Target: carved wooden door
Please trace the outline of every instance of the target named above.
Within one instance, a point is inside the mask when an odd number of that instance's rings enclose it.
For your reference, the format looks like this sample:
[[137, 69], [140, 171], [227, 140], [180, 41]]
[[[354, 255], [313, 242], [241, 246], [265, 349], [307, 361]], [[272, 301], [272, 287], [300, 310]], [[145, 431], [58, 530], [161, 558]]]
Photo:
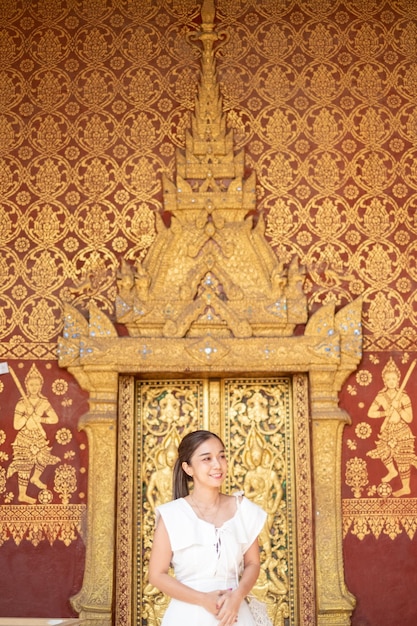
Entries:
[[229, 473], [223, 490], [228, 493], [243, 489], [246, 496], [264, 508], [269, 514], [260, 538], [262, 569], [254, 593], [265, 601], [274, 626], [314, 624], [314, 590], [308, 417], [306, 376], [262, 378], [198, 378], [136, 381], [135, 458], [133, 576], [132, 623], [159, 626], [168, 600], [147, 582], [147, 564], [155, 520], [155, 507], [171, 498], [172, 470], [179, 442], [186, 433], [198, 429], [208, 429], [220, 435], [225, 444], [229, 461]]

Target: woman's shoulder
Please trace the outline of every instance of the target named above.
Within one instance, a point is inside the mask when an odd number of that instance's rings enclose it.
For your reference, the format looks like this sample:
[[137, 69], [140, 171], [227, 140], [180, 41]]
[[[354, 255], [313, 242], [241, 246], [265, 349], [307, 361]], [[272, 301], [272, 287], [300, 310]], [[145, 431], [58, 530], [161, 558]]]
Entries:
[[178, 498], [159, 505], [156, 509], [156, 521], [161, 517], [164, 523], [167, 528], [175, 528], [186, 522], [185, 518], [189, 517], [188, 507], [185, 503], [184, 498]]
[[252, 512], [256, 512], [260, 514], [264, 514], [264, 511], [259, 505], [255, 503], [249, 498], [245, 494], [243, 490], [238, 491], [234, 492], [228, 497], [231, 499], [235, 500], [237, 508], [246, 511], [251, 510]]
[[233, 521], [235, 528], [236, 537], [241, 544], [247, 547], [249, 547], [260, 533], [265, 523], [267, 515], [265, 511], [257, 504], [253, 502], [240, 491], [232, 495], [236, 500], [237, 504], [237, 511]]
[[179, 510], [184, 508], [184, 500], [183, 498], [179, 498], [167, 502], [162, 504], [157, 507], [157, 511], [161, 514], [169, 513], [178, 511]]

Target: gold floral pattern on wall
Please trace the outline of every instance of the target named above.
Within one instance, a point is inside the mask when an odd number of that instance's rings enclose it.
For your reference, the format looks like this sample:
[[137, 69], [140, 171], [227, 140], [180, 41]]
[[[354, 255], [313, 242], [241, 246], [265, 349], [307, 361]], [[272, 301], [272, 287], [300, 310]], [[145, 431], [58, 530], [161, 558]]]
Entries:
[[[91, 298], [112, 315], [116, 275], [122, 259], [142, 259], [155, 236], [155, 212], [162, 211], [162, 174], [174, 177], [175, 149], [184, 145], [198, 86], [199, 57], [190, 40], [199, 18], [199, 4], [193, 1], [127, 2], [41, 1], [22, 5], [4, 1], [0, 15], [0, 153], [0, 305], [0, 357], [51, 359], [62, 324], [62, 300], [87, 307]], [[247, 168], [257, 171], [258, 209], [267, 216], [267, 235], [283, 264], [296, 255], [308, 270], [307, 290], [310, 309], [331, 299], [339, 306], [363, 294], [365, 350], [411, 349], [415, 342], [416, 220], [417, 177], [415, 173], [417, 76], [415, 56], [417, 10], [413, 3], [399, 0], [388, 4], [350, 0], [345, 2], [217, 0], [217, 16], [225, 39], [217, 58], [218, 74], [228, 126], [234, 130], [237, 148], [245, 146]]]
[[[352, 428], [347, 429], [343, 448], [344, 528], [346, 535], [398, 538], [399, 533], [415, 537], [415, 467], [411, 467], [411, 494], [392, 495], [403, 487], [393, 481], [380, 481], [381, 459], [366, 454], [376, 447], [379, 423], [367, 414], [382, 384], [382, 370], [392, 352], [403, 380], [416, 349], [417, 333], [417, 176], [415, 164], [417, 153], [417, 4], [411, 0], [216, 0], [216, 16], [223, 39], [215, 60], [228, 129], [233, 129], [236, 150], [244, 149], [246, 173], [256, 172], [257, 210], [265, 215], [266, 235], [282, 265], [297, 257], [307, 271], [305, 287], [310, 312], [330, 301], [339, 308], [363, 296], [364, 361], [361, 382], [349, 381], [342, 398], [353, 418]], [[49, 391], [62, 377], [56, 366], [56, 345], [63, 328], [63, 302], [86, 312], [92, 301], [115, 320], [116, 285], [123, 261], [132, 264], [143, 259], [156, 236], [156, 215], [163, 211], [162, 177], [175, 181], [176, 149], [184, 149], [197, 94], [201, 60], [189, 34], [198, 29], [201, 3], [196, 0], [0, 0], [0, 361], [12, 362], [22, 382], [33, 361], [48, 378], [48, 399], [57, 401]], [[57, 518], [48, 526], [48, 540], [72, 544], [82, 531], [87, 464], [85, 445], [76, 430], [82, 410], [78, 404], [63, 424], [48, 425], [48, 438], [61, 462], [48, 468], [47, 488], [36, 491], [32, 482], [30, 498], [39, 498], [23, 531], [34, 546], [46, 537], [35, 530], [50, 519], [51, 506], [59, 507]], [[29, 503], [16, 504], [18, 489], [16, 475], [6, 477], [13, 455], [6, 451], [17, 436], [10, 410], [0, 432], [0, 481], [4, 537], [22, 541], [21, 527], [16, 531], [17, 510], [29, 510]], [[18, 402], [13, 382], [0, 377], [1, 417], [6, 416], [3, 400]], [[68, 401], [79, 396], [80, 389], [71, 388]], [[415, 408], [412, 388], [415, 372], [407, 388]]]

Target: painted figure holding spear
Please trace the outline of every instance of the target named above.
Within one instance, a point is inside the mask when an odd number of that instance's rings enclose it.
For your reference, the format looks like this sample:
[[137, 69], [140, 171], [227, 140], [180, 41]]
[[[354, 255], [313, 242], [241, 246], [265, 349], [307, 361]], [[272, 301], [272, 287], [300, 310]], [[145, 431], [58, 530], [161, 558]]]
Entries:
[[386, 484], [399, 475], [401, 482], [401, 488], [392, 494], [397, 497], [410, 494], [410, 482], [411, 466], [417, 467], [417, 458], [414, 445], [415, 438], [409, 425], [413, 419], [413, 412], [410, 397], [404, 390], [417, 361], [413, 361], [400, 387], [401, 373], [391, 357], [381, 373], [385, 386], [377, 395], [369, 408], [368, 417], [373, 418], [384, 418], [376, 443], [376, 448], [366, 454], [372, 458], [380, 458], [389, 472], [381, 480]]
[[46, 488], [46, 484], [42, 482], [41, 476], [47, 465], [55, 465], [60, 459], [50, 453], [51, 448], [42, 424], [57, 424], [58, 416], [47, 399], [41, 393], [44, 379], [34, 364], [33, 364], [25, 379], [26, 392], [22, 387], [12, 368], [8, 368], [22, 396], [16, 406], [14, 416], [14, 427], [18, 432], [13, 443], [13, 460], [8, 469], [7, 478], [17, 473], [18, 481], [18, 501], [27, 504], [33, 504], [37, 501], [27, 493], [29, 482], [41, 490]]

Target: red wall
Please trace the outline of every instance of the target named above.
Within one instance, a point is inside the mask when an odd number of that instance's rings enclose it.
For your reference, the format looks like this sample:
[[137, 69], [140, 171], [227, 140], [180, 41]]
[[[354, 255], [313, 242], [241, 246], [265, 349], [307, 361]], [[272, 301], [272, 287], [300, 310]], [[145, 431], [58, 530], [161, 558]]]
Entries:
[[[417, 44], [417, 7], [412, 0], [384, 2], [348, 0], [258, 0], [217, 0], [217, 21], [231, 35], [216, 61], [228, 126], [234, 130], [237, 149], [245, 149], [247, 172], [256, 171], [258, 209], [264, 213], [270, 245], [285, 264], [295, 255], [307, 268], [305, 288], [310, 312], [329, 300], [339, 308], [362, 295], [363, 301], [364, 358], [358, 371], [343, 386], [340, 405], [350, 413], [353, 424], [345, 429], [342, 454], [342, 494], [344, 502], [344, 552], [347, 584], [358, 600], [352, 626], [416, 626], [412, 599], [417, 568], [413, 527], [417, 498], [416, 470], [412, 467], [410, 495], [396, 499], [377, 495], [384, 467], [367, 455], [378, 435], [379, 425], [367, 417], [369, 406], [382, 384], [382, 369], [392, 356], [403, 377], [416, 354], [416, 248], [417, 220], [415, 49]], [[78, 431], [79, 418], [87, 411], [87, 399], [69, 374], [57, 367], [57, 341], [62, 332], [63, 303], [69, 302], [85, 314], [91, 299], [113, 318], [117, 270], [122, 259], [132, 262], [144, 256], [155, 235], [154, 211], [162, 212], [162, 172], [174, 178], [176, 147], [183, 147], [199, 78], [199, 56], [183, 36], [199, 23], [200, 2], [105, 0], [101, 1], [0, 1], [0, 361], [12, 365], [23, 387], [27, 372], [35, 364], [44, 379], [42, 392], [58, 415], [58, 424], [44, 426], [53, 451], [61, 461], [44, 472], [53, 505], [64, 504], [55, 486], [55, 469], [66, 464], [75, 472], [77, 484], [68, 504], [81, 507], [87, 505], [88, 452], [85, 434]], [[81, 588], [84, 554], [82, 531], [66, 545], [59, 536], [50, 543], [41, 533], [40, 540], [19, 539], [18, 525], [6, 524], [11, 506], [20, 505], [17, 522], [25, 517], [30, 505], [18, 503], [16, 474], [6, 479], [16, 433], [12, 416], [20, 395], [10, 375], [0, 375], [0, 520], [4, 527], [0, 549], [0, 616], [73, 616], [69, 598]], [[350, 462], [358, 457], [369, 482], [355, 495], [346, 478]], [[367, 532], [362, 536], [346, 514], [353, 502]], [[376, 536], [368, 510], [370, 499], [384, 529]], [[406, 388], [416, 409], [416, 372]], [[36, 512], [29, 514], [29, 527], [36, 536]], [[64, 445], [62, 428], [68, 430], [72, 439]]]

